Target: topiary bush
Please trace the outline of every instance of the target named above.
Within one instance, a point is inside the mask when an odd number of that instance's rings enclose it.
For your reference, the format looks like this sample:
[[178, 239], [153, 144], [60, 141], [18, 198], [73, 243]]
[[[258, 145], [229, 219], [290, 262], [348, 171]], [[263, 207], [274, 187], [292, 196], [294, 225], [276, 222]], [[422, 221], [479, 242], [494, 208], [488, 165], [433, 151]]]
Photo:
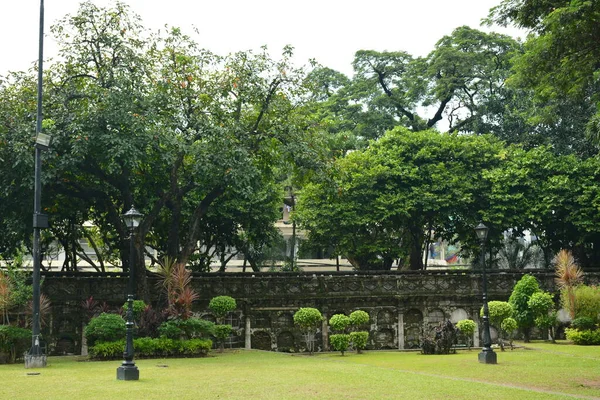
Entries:
[[329, 324], [334, 331], [343, 332], [345, 332], [346, 328], [350, 325], [350, 318], [347, 316], [343, 314], [335, 314], [330, 318], [329, 323]]
[[514, 318], [511, 317], [504, 319], [501, 324], [501, 329], [504, 333], [509, 342], [512, 351], [513, 347], [513, 343], [514, 335], [518, 327], [517, 321]]
[[477, 326], [475, 322], [469, 319], [464, 319], [466, 320], [461, 320], [456, 323], [457, 328], [464, 336], [467, 342], [468, 348], [470, 351], [474, 333]]
[[207, 338], [214, 334], [215, 325], [213, 322], [197, 318], [190, 318], [186, 320], [177, 319], [163, 322], [158, 329], [160, 336], [172, 339], [182, 339], [203, 338]]
[[362, 353], [362, 350], [366, 349], [367, 342], [368, 344], [369, 333], [364, 331], [359, 331], [357, 332], [351, 332], [350, 335], [350, 340], [352, 345], [354, 349], [356, 349], [357, 353]]
[[224, 352], [224, 343], [226, 339], [230, 336], [233, 330], [231, 325], [225, 324], [221, 324], [223, 325], [216, 325], [214, 328], [214, 332], [213, 334], [220, 344], [220, 352]]
[[[139, 358], [150, 357], [195, 357], [207, 355], [212, 347], [212, 341], [208, 339], [175, 340], [166, 338], [146, 338], [134, 338], [134, 351]], [[125, 340], [110, 342], [99, 342], [89, 348], [89, 354], [91, 358], [101, 360], [112, 360], [122, 358], [125, 345]]]
[[[136, 322], [139, 322], [141, 316], [147, 306], [143, 300], [134, 300], [133, 303], [133, 317]], [[128, 308], [128, 302], [126, 301], [121, 308], [122, 310], [122, 315], [126, 315]]]
[[235, 299], [229, 296], [218, 296], [211, 299], [209, 304], [209, 308], [215, 316], [220, 323], [226, 317], [228, 313], [235, 310], [237, 306]]
[[362, 310], [356, 310], [351, 313], [349, 317], [350, 319], [350, 323], [355, 329], [363, 325], [365, 325], [369, 323], [369, 314], [366, 312]]
[[92, 346], [99, 342], [113, 342], [125, 337], [126, 331], [125, 321], [121, 316], [116, 314], [103, 313], [96, 317], [91, 319], [84, 332], [88, 345]]
[[330, 336], [330, 343], [333, 349], [337, 351], [340, 351], [342, 356], [344, 356], [345, 352], [348, 348], [350, 343], [350, 335], [346, 334], [335, 334]]
[[312, 354], [314, 350], [314, 334], [319, 324], [323, 321], [323, 317], [321, 313], [318, 309], [314, 308], [307, 307], [305, 308], [300, 308], [294, 315], [294, 323], [304, 332], [305, 336], [305, 341], [310, 354]]

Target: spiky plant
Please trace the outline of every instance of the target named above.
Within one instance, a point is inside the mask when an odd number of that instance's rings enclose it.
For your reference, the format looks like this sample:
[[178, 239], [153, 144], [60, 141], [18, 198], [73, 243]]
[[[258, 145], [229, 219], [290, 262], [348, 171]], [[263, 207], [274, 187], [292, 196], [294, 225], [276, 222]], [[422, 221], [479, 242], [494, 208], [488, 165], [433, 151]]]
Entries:
[[5, 274], [0, 271], [0, 322], [8, 324], [8, 310], [11, 305], [11, 290], [12, 284], [9, 275]]
[[576, 264], [575, 260], [570, 251], [563, 249], [554, 257], [553, 262], [555, 266], [555, 280], [560, 290], [566, 292], [565, 301], [568, 304], [563, 304], [568, 310], [571, 318], [575, 318], [575, 287], [582, 282], [583, 276], [583, 272], [580, 267]]

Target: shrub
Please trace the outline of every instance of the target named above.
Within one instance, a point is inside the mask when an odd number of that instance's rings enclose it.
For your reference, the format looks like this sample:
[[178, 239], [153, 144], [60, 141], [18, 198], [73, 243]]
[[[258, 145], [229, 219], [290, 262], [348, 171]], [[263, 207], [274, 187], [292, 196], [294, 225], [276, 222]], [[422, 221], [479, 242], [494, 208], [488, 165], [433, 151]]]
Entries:
[[230, 336], [233, 330], [231, 325], [223, 324], [221, 325], [216, 325], [214, 328], [214, 334], [215, 338], [219, 341], [220, 345], [220, 351], [223, 352], [224, 348], [224, 343], [226, 339]]
[[553, 343], [554, 341], [554, 328], [558, 323], [553, 297], [550, 293], [541, 291], [533, 294], [528, 301], [528, 305], [534, 315], [534, 322], [537, 327], [544, 330], [548, 330], [551, 336]]
[[211, 299], [209, 304], [209, 308], [213, 313], [217, 319], [217, 320], [221, 320], [226, 317], [228, 313], [235, 310], [237, 306], [235, 299], [229, 296], [218, 296]]
[[341, 332], [345, 332], [346, 328], [350, 325], [350, 318], [347, 316], [343, 314], [335, 314], [330, 318], [329, 323], [333, 330]]
[[[146, 307], [145, 301], [141, 300], [134, 300], [133, 303], [133, 317], [135, 321], [139, 321], [142, 314]], [[127, 301], [123, 304], [122, 309], [122, 315], [126, 315], [128, 308], [128, 303]]]
[[362, 310], [356, 310], [351, 313], [349, 317], [350, 319], [350, 324], [354, 327], [358, 327], [362, 325], [365, 325], [369, 323], [369, 314], [366, 312]]
[[[574, 288], [574, 304], [575, 318], [579, 318], [583, 317], [592, 318], [597, 324], [600, 320], [599, 318], [600, 306], [600, 289], [593, 286], [581, 285]], [[561, 298], [563, 305], [566, 301], [565, 300], [566, 292], [562, 291], [561, 294]]]
[[360, 331], [356, 332], [351, 332], [350, 335], [350, 340], [352, 344], [352, 346], [356, 349], [357, 353], [361, 353], [366, 347], [368, 341], [369, 335], [369, 333], [364, 331]]
[[183, 339], [202, 338], [206, 338], [214, 334], [214, 328], [215, 326], [213, 322], [197, 318], [190, 318], [186, 320], [177, 319], [163, 322], [158, 329], [160, 336], [172, 339]]
[[[165, 338], [151, 338], [145, 337], [134, 339], [134, 348], [135, 352], [138, 357], [173, 357], [206, 356], [212, 347], [212, 341], [207, 339], [176, 340]], [[125, 345], [125, 340], [110, 342], [100, 342], [89, 348], [89, 353], [93, 359], [109, 360], [122, 358]]]
[[452, 347], [456, 340], [458, 329], [449, 321], [445, 321], [434, 327], [422, 331], [421, 338], [420, 338], [422, 354], [448, 354], [452, 351]]
[[529, 300], [533, 294], [540, 291], [539, 284], [536, 278], [531, 275], [524, 275], [515, 285], [509, 299], [509, 302], [513, 308], [513, 313], [512, 317], [517, 321], [518, 326], [522, 331], [525, 338], [525, 342], [529, 342], [529, 334], [530, 330], [535, 324], [535, 317], [533, 312], [528, 305]]
[[511, 348], [512, 351], [513, 347], [513, 343], [514, 333], [517, 329], [518, 325], [515, 319], [511, 317], [510, 317], [503, 320], [501, 326], [501, 331], [505, 332], [506, 337], [509, 341], [509, 344]]
[[477, 326], [475, 322], [469, 319], [465, 319], [457, 322], [456, 326], [466, 339], [468, 348], [470, 349], [472, 340], [475, 330]]
[[113, 342], [125, 337], [126, 331], [125, 320], [120, 315], [114, 314], [103, 313], [96, 317], [91, 319], [84, 332], [89, 346], [93, 346], [98, 342]]
[[580, 331], [587, 330], [592, 330], [596, 328], [596, 322], [593, 318], [585, 317], [575, 318], [571, 323], [572, 328]]
[[[330, 336], [330, 340], [331, 346], [335, 349], [333, 350], [340, 351], [342, 355], [343, 357], [345, 352], [348, 349], [350, 341], [350, 335], [346, 334], [335, 334]], [[342, 314], [337, 314], [340, 315]]]
[[294, 315], [294, 322], [298, 327], [304, 331], [307, 348], [312, 355], [314, 348], [314, 332], [321, 321], [323, 321], [323, 317], [320, 311], [315, 308], [305, 307], [307, 308], [300, 308]]
[[565, 331], [567, 339], [571, 341], [577, 345], [600, 345], [600, 330], [585, 330], [581, 331], [576, 329], [571, 328], [567, 328]]
[[7, 356], [6, 362], [13, 363], [19, 359], [21, 359], [31, 344], [32, 333], [31, 330], [21, 328], [9, 325], [0, 325], [0, 352], [5, 353]]

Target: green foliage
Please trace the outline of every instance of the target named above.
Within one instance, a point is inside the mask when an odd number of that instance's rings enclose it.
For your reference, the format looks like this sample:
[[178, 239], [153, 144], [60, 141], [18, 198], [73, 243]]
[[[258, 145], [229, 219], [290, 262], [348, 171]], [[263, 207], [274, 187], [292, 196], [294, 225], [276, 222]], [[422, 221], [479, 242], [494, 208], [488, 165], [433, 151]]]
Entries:
[[329, 323], [333, 330], [341, 332], [345, 332], [346, 328], [350, 325], [351, 321], [349, 317], [343, 314], [335, 314], [330, 318]]
[[528, 305], [534, 315], [534, 322], [537, 327], [543, 329], [549, 329], [553, 338], [554, 338], [553, 329], [558, 323], [553, 296], [549, 293], [541, 291], [533, 294], [528, 301]]
[[215, 325], [213, 334], [219, 341], [223, 341], [227, 339], [231, 334], [233, 330], [231, 325], [225, 324], [221, 325]]
[[[138, 358], [167, 357], [191, 357], [206, 356], [212, 347], [212, 341], [207, 339], [199, 339], [179, 340], [164, 338], [153, 338], [143, 337], [134, 339], [134, 350]], [[122, 358], [123, 350], [125, 346], [125, 340], [110, 342], [99, 342], [89, 348], [89, 353], [91, 358], [101, 360], [112, 360]]]
[[294, 313], [293, 319], [295, 324], [305, 331], [310, 330], [317, 328], [323, 319], [321, 312], [315, 308], [305, 307], [300, 309]]
[[350, 341], [352, 345], [357, 351], [357, 353], [361, 353], [366, 347], [368, 342], [369, 334], [368, 332], [362, 331], [357, 331], [355, 332], [351, 332], [350, 335]]
[[539, 284], [536, 278], [531, 275], [524, 275], [515, 285], [509, 299], [509, 303], [513, 308], [513, 313], [512, 317], [517, 321], [518, 326], [523, 332], [525, 336], [525, 341], [529, 342], [529, 329], [535, 326], [535, 316], [533, 310], [531, 310], [528, 303], [533, 294], [540, 291]]
[[588, 330], [593, 330], [596, 328], [597, 322], [595, 319], [588, 317], [579, 317], [570, 322], [571, 328], [581, 331]]
[[[133, 316], [135, 321], [139, 321], [142, 314], [146, 307], [145, 301], [141, 300], [134, 300], [133, 303]], [[127, 301], [122, 305], [122, 309], [124, 316], [127, 312], [128, 308], [128, 303]]]
[[345, 352], [348, 348], [350, 343], [350, 335], [346, 334], [334, 334], [329, 337], [332, 348], [337, 351], [340, 351], [342, 355], [343, 356]]
[[466, 320], [461, 320], [456, 323], [456, 327], [461, 333], [465, 338], [467, 340], [467, 344], [470, 350], [473, 337], [474, 333], [477, 326], [475, 322], [469, 319], [464, 319]]
[[566, 339], [572, 341], [575, 345], [600, 345], [600, 330], [580, 330], [569, 328], [565, 328]]
[[[573, 291], [575, 302], [574, 304], [575, 318], [579, 318], [584, 317], [593, 319], [596, 323], [600, 322], [600, 290], [598, 287], [585, 285], [580, 285], [575, 287]], [[568, 301], [568, 291], [561, 291], [561, 303], [564, 304]]]
[[12, 363], [22, 358], [22, 357], [25, 352], [31, 345], [31, 330], [30, 330], [9, 325], [0, 325], [0, 352], [5, 354], [7, 357], [7, 362]]
[[356, 328], [361, 327], [359, 326], [364, 325], [368, 324], [370, 318], [368, 313], [362, 310], [355, 310], [349, 315], [351, 325]]
[[211, 299], [209, 304], [209, 308], [213, 313], [217, 319], [222, 319], [226, 317], [228, 313], [235, 310], [237, 306], [235, 299], [229, 296], [218, 296]]
[[215, 326], [213, 322], [197, 318], [190, 318], [186, 320], [171, 320], [163, 322], [158, 329], [160, 336], [163, 337], [173, 339], [181, 339], [204, 338], [214, 334]]
[[[499, 301], [489, 301], [488, 305], [490, 324], [498, 329], [500, 328], [503, 321], [513, 315], [513, 309], [512, 305], [507, 302]], [[483, 316], [483, 306], [480, 312], [480, 316]]]
[[126, 331], [125, 321], [121, 316], [116, 314], [103, 313], [98, 316], [91, 319], [85, 329], [84, 334], [90, 347], [99, 342], [113, 342], [125, 337]]

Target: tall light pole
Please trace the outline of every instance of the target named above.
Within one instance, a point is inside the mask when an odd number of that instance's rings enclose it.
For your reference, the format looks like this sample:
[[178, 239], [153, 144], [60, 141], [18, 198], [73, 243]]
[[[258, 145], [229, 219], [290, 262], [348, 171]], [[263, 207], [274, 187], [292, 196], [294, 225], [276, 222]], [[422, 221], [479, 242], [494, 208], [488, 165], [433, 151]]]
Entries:
[[480, 242], [480, 260], [482, 269], [483, 287], [483, 346], [482, 350], [478, 355], [479, 362], [487, 364], [497, 364], [497, 355], [491, 347], [491, 338], [489, 320], [489, 311], [487, 297], [487, 282], [485, 262], [485, 243], [489, 229], [482, 223], [479, 224], [475, 229], [477, 236]]
[[135, 273], [135, 243], [134, 237], [136, 228], [138, 227], [143, 217], [132, 205], [130, 210], [125, 213], [122, 217], [130, 233], [130, 246], [129, 269], [128, 292], [127, 300], [128, 306], [126, 314], [126, 346], [123, 354], [124, 360], [121, 366], [117, 368], [117, 380], [139, 380], [139, 371], [134, 360], [133, 331], [134, 327], [133, 310], [134, 294], [136, 290]]
[[25, 357], [25, 368], [38, 368], [47, 366], [47, 359], [40, 344], [40, 278], [41, 260], [40, 241], [41, 229], [48, 228], [48, 219], [47, 215], [41, 213], [41, 154], [42, 150], [47, 150], [51, 140], [50, 136], [46, 135], [42, 133], [42, 97], [43, 75], [43, 42], [44, 20], [44, 1], [40, 0], [39, 40], [38, 75], [37, 102], [36, 141], [35, 145], [34, 198], [33, 229], [33, 265], [32, 284], [33, 288], [32, 311], [32, 346]]

